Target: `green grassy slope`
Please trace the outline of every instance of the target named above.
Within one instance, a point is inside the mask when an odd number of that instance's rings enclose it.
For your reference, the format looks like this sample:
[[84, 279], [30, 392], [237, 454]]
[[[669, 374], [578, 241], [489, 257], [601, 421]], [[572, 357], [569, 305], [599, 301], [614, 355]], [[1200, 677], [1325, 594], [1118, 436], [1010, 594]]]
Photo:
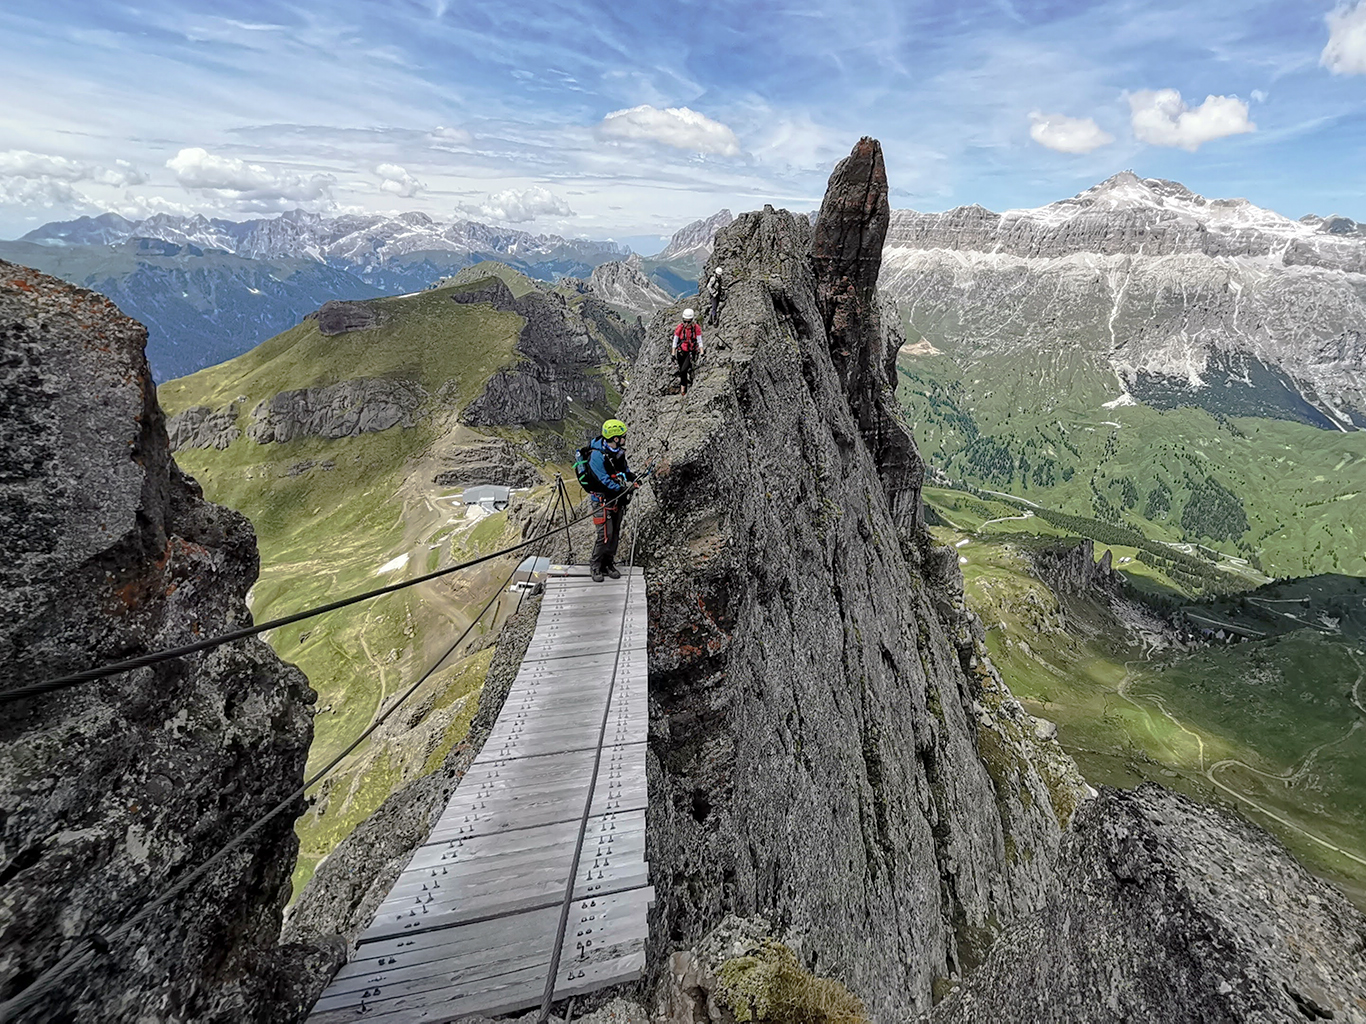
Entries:
[[1283, 420], [1217, 417], [1195, 407], [1160, 411], [1141, 404], [1104, 408], [1115, 393], [1114, 376], [1097, 368], [1091, 355], [1075, 348], [1048, 355], [1021, 356], [999, 366], [960, 363], [952, 353], [901, 355], [899, 394], [924, 455], [952, 479], [1019, 496], [1058, 511], [1127, 526], [1159, 542], [1206, 547], [1246, 561], [1271, 577], [1331, 572], [1366, 575], [1366, 432], [1337, 433]]
[[[1038, 578], [1027, 555], [1034, 546], [1055, 542], [1056, 528], [1004, 502], [986, 502], [957, 492], [928, 489], [927, 502], [949, 524], [932, 528], [937, 540], [957, 546], [969, 604], [988, 626], [988, 646], [1009, 687], [1033, 714], [1059, 723], [1059, 739], [1091, 782], [1127, 786], [1150, 780], [1203, 800], [1226, 802], [1278, 835], [1312, 869], [1338, 883], [1359, 905], [1366, 906], [1366, 720], [1363, 641], [1363, 581], [1341, 576], [1294, 581], [1191, 607], [1252, 629], [1270, 629], [1268, 618], [1280, 617], [1282, 634], [1227, 646], [1154, 644], [1161, 632], [1150, 622], [1148, 633], [1091, 599], [1057, 596]], [[1130, 564], [1123, 568], [1156, 575], [1152, 581], [1173, 594], [1180, 585], [1151, 568]], [[1287, 619], [1280, 602], [1301, 618]]]
[[[518, 540], [525, 520], [550, 494], [556, 464], [544, 463], [545, 482], [525, 494], [526, 511], [485, 514], [459, 503], [459, 488], [441, 488], [431, 481], [459, 446], [497, 437], [550, 453], [577, 443], [609, 410], [576, 408], [572, 421], [475, 431], [458, 423], [447, 397], [463, 406], [497, 367], [513, 363], [521, 317], [482, 306], [455, 304], [446, 288], [375, 301], [386, 321], [377, 329], [324, 338], [312, 319], [229, 362], [161, 386], [160, 399], [170, 415], [196, 404], [220, 408], [240, 398], [238, 425], [244, 429], [254, 404], [280, 391], [328, 384], [359, 377], [400, 377], [420, 382], [433, 398], [418, 425], [334, 440], [313, 437], [259, 446], [244, 434], [225, 450], [183, 449], [177, 462], [200, 481], [208, 498], [244, 512], [256, 527], [263, 568], [250, 600], [257, 621], [275, 618], [343, 596], [425, 573]], [[517, 556], [297, 624], [267, 637], [281, 656], [303, 668], [319, 696], [309, 771], [318, 769], [353, 741], [393, 697], [412, 683], [452, 642], [512, 568]], [[315, 792], [316, 803], [298, 824], [301, 851], [296, 893], [321, 858], [400, 783], [435, 768], [468, 728], [491, 651], [461, 652], [428, 681], [394, 719], [357, 751]], [[515, 605], [516, 595], [504, 594], [472, 640], [481, 641]]]
[[497, 312], [487, 305], [463, 305], [450, 301], [451, 290], [474, 285], [453, 285], [408, 296], [370, 300], [389, 321], [377, 330], [352, 332], [329, 337], [319, 333], [316, 320], [308, 319], [233, 360], [163, 384], [157, 393], [169, 415], [194, 405], [220, 407], [245, 394], [244, 415], [256, 401], [280, 391], [325, 385], [363, 377], [389, 377], [415, 380], [432, 393], [451, 380], [458, 383], [457, 399], [462, 405], [474, 397], [494, 370], [515, 362], [514, 346], [524, 322], [517, 314]]

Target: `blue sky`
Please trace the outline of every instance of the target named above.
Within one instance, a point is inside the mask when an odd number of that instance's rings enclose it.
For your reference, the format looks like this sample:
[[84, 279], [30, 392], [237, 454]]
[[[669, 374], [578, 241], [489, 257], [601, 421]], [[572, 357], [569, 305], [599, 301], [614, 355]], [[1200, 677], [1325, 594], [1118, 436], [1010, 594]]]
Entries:
[[1366, 217], [1366, 0], [1345, 5], [1297, 0], [1256, 3], [1018, 2], [622, 3], [423, 0], [333, 0], [311, 3], [48, 0], [0, 7], [0, 237], [14, 237], [47, 220], [112, 209], [129, 217], [190, 211], [238, 219], [300, 207], [323, 212], [421, 210], [440, 219], [466, 217], [538, 231], [628, 239], [649, 252], [656, 237], [725, 206], [737, 212], [768, 202], [804, 211], [817, 204], [832, 165], [864, 133], [882, 139], [897, 207], [935, 210], [975, 202], [994, 209], [1039, 205], [1077, 192], [1121, 169], [1178, 180], [1208, 196], [1242, 196], [1295, 218], [1308, 212]]

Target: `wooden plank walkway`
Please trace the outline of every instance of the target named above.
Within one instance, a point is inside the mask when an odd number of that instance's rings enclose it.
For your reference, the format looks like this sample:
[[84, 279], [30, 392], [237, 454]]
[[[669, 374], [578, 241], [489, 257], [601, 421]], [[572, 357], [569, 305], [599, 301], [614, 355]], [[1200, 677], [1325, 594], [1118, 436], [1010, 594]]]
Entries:
[[640, 569], [623, 570], [623, 579], [594, 584], [583, 567], [553, 567], [548, 577], [536, 631], [493, 730], [425, 844], [417, 849], [360, 940], [354, 958], [337, 974], [312, 1011], [307, 1024], [449, 1022], [474, 1012], [494, 1016], [541, 1005], [581, 827], [583, 841], [554, 993], [556, 1000], [639, 978], [645, 965], [646, 917], [654, 896], [645, 859], [647, 686], [645, 585]]

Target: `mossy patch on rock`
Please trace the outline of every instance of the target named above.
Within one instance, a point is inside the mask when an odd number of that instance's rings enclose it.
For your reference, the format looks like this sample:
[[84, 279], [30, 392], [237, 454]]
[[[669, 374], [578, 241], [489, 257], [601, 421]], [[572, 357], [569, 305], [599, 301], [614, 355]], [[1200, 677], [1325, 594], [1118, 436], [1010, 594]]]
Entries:
[[837, 980], [819, 977], [804, 969], [793, 951], [785, 945], [771, 938], [766, 938], [745, 954], [729, 959], [720, 966], [721, 996], [731, 1004], [737, 1022], [783, 1022], [787, 1024], [867, 1024], [868, 1018], [863, 1003]]

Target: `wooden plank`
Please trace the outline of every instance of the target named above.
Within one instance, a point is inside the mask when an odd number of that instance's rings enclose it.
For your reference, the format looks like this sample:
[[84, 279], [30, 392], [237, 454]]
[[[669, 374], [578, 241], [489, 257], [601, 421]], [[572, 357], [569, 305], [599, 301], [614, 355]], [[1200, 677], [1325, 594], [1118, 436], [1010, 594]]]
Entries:
[[358, 1017], [393, 1024], [446, 1022], [471, 1013], [499, 1014], [539, 1005], [589, 788], [594, 786], [590, 807], [556, 992], [557, 999], [636, 978], [643, 971], [648, 908], [654, 902], [645, 859], [646, 764], [648, 725], [648, 612], [641, 570], [628, 579], [594, 584], [577, 568], [572, 575], [548, 579], [537, 628], [492, 734], [453, 795], [427, 842], [415, 851], [361, 938], [355, 959], [338, 973], [309, 1018], [310, 1024], [338, 1024]]
[[[514, 919], [510, 927], [465, 929], [478, 932], [462, 955], [428, 960], [410, 967], [377, 965], [374, 971], [352, 975], [343, 983], [352, 987], [346, 992], [329, 993], [318, 1003], [321, 1014], [314, 1024], [330, 1024], [328, 1014], [351, 1013], [354, 1020], [364, 999], [367, 1008], [363, 1019], [450, 1021], [470, 1012], [495, 1013], [539, 1005], [552, 950], [549, 938], [536, 939], [554, 932], [559, 906]], [[629, 970], [622, 963], [643, 952], [648, 929], [645, 912], [653, 901], [653, 891], [647, 889], [624, 895], [619, 904], [625, 912], [613, 918], [611, 908], [594, 906], [572, 915], [565, 932], [567, 942], [560, 986], [577, 991], [589, 991], [584, 985], [609, 983], [604, 978], [625, 978]], [[495, 946], [482, 952], [474, 945], [481, 938], [492, 938]], [[540, 990], [526, 983], [539, 972]], [[543, 919], [553, 911], [555, 919], [545, 928]]]

